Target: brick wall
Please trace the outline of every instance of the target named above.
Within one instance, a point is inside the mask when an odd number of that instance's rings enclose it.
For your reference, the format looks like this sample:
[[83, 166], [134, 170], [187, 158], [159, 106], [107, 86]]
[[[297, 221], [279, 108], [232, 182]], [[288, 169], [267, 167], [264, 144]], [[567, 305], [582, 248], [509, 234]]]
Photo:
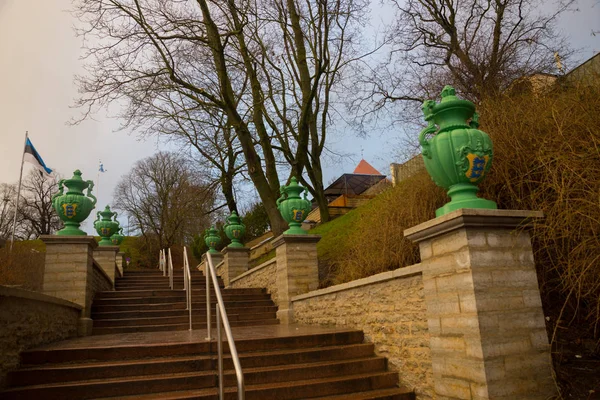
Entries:
[[19, 366], [19, 353], [24, 350], [48, 343], [72, 337], [77, 335], [78, 320], [81, 312], [81, 307], [73, 303], [64, 300], [34, 292], [19, 289], [0, 286], [0, 388], [6, 386], [6, 372], [15, 369]]
[[323, 325], [345, 327], [364, 330], [366, 341], [374, 343], [377, 353], [388, 358], [390, 368], [399, 372], [400, 384], [415, 390], [418, 399], [433, 399], [432, 365], [430, 353], [425, 301], [421, 265], [414, 265], [340, 285], [314, 291], [292, 298], [294, 319], [296, 323], [308, 325]]

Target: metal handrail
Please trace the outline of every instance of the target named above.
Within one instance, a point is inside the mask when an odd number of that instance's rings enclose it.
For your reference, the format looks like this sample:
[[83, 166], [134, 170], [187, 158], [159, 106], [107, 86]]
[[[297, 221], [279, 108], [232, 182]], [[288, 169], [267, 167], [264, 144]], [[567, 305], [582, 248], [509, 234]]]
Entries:
[[217, 298], [216, 316], [217, 318], [217, 338], [219, 385], [219, 399], [224, 400], [223, 369], [223, 354], [221, 339], [221, 320], [224, 328], [236, 374], [238, 394], [238, 400], [245, 400], [245, 392], [244, 379], [241, 365], [233, 337], [230, 324], [228, 319], [219, 285], [215, 268], [213, 263], [211, 254], [207, 251], [206, 256], [206, 275], [207, 283], [206, 287], [207, 295], [207, 322], [208, 338], [209, 342], [211, 337], [210, 330], [211, 330], [210, 309], [210, 278], [215, 288], [215, 294]]
[[192, 293], [191, 278], [191, 274], [189, 266], [189, 262], [186, 248], [184, 245], [183, 252], [183, 260], [184, 268], [183, 272], [184, 276], [184, 289], [186, 293], [186, 308], [189, 314], [189, 331], [193, 331], [192, 320]]
[[168, 265], [169, 285], [171, 290], [175, 289], [174, 288], [173, 279], [173, 266], [171, 253], [171, 249], [169, 247], [168, 252]]

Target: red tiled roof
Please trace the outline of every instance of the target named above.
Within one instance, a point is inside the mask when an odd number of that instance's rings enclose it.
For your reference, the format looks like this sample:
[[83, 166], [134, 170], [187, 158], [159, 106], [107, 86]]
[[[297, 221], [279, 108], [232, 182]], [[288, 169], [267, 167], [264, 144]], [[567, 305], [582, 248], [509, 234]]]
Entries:
[[353, 173], [355, 174], [376, 175], [383, 175], [378, 171], [366, 161], [363, 158], [359, 163], [355, 169]]

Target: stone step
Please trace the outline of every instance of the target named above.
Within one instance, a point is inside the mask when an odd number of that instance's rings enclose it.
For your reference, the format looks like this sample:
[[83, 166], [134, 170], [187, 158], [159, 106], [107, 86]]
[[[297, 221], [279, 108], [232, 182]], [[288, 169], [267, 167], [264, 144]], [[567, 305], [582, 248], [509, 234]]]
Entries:
[[[185, 301], [185, 291], [180, 293], [174, 293], [170, 296], [142, 297], [126, 297], [104, 298], [99, 298], [94, 300], [94, 305], [98, 306], [116, 304], [120, 304], [122, 305], [127, 304], [131, 305], [136, 304], [147, 304], [168, 303], [172, 303], [180, 301]], [[248, 295], [240, 294], [242, 295], [223, 293], [222, 297], [225, 302], [234, 301], [254, 301], [269, 300], [271, 295], [265, 294], [252, 294]], [[194, 298], [198, 299], [203, 296], [200, 294], [195, 294]]]
[[[246, 386], [245, 395], [246, 400], [295, 400], [311, 398], [361, 400], [369, 399], [394, 400], [415, 400], [414, 393], [407, 390], [394, 387], [394, 382], [398, 376], [394, 373], [381, 373], [377, 374], [364, 374], [324, 379], [316, 379], [299, 381], [281, 384], [251, 385]], [[122, 397], [121, 400], [182, 400], [186, 399], [209, 400], [217, 400], [217, 389], [204, 389], [202, 390], [181, 390], [175, 392]], [[237, 389], [228, 386], [225, 390], [225, 400], [237, 400]], [[326, 392], [329, 397], [317, 397]]]
[[[9, 383], [13, 386], [37, 385], [64, 382], [132, 376], [170, 373], [191, 372], [202, 370], [215, 369], [216, 359], [213, 353], [212, 357], [208, 355], [177, 356], [101, 362], [94, 361], [77, 363], [52, 364], [20, 369], [9, 374]], [[240, 353], [240, 361], [243, 369], [314, 362], [321, 360], [344, 360], [362, 358], [366, 358], [373, 355], [374, 349], [373, 344], [354, 344], [352, 345], [334, 346], [300, 349], [277, 350], [266, 352], [254, 352]], [[231, 358], [227, 353], [224, 357], [224, 369], [229, 370], [233, 369], [233, 363]]]
[[[92, 313], [99, 312], [137, 311], [151, 311], [174, 310], [186, 309], [186, 304], [185, 299], [179, 301], [171, 302], [148, 304], [117, 304], [95, 305], [92, 306]], [[225, 302], [226, 309], [253, 306], [274, 306], [273, 302], [269, 299], [263, 299], [261, 300], [242, 300], [238, 301], [234, 300], [230, 300]], [[192, 309], [206, 308], [206, 302], [198, 299], [194, 297], [192, 303]], [[216, 298], [211, 297], [213, 309], [216, 304]]]
[[[179, 296], [185, 298], [186, 291], [182, 289], [171, 290], [169, 289], [154, 289], [152, 290], [130, 290], [108, 291], [97, 292], [95, 296], [94, 301], [101, 299], [140, 297], [172, 297]], [[238, 289], [226, 289], [222, 290], [222, 294], [225, 298], [226, 295], [232, 296], [237, 295], [265, 295], [266, 293], [264, 289], [256, 288], [242, 288]], [[192, 288], [192, 293], [193, 297], [202, 295], [206, 296], [206, 289], [204, 288], [200, 289]], [[210, 291], [214, 293], [214, 288]]]
[[[187, 324], [189, 320], [189, 315], [177, 316], [172, 316], [145, 318], [129, 318], [107, 319], [94, 319], [94, 315], [91, 316], [94, 321], [93, 326], [94, 330], [101, 328], [131, 326], [161, 325], [180, 324]], [[237, 321], [244, 321], [259, 320], [276, 319], [276, 312], [252, 313], [237, 314], [226, 312], [231, 324]], [[196, 315], [192, 314], [192, 321], [194, 324], [199, 323], [206, 323], [206, 310], [201, 310], [205, 313], [199, 313]], [[216, 321], [216, 316], [210, 320]]]
[[[195, 389], [212, 388], [204, 393], [209, 397], [198, 397], [202, 392], [193, 397], [181, 397], [185, 398], [199, 398], [214, 399], [215, 389], [217, 378], [213, 372], [193, 372], [162, 375], [157, 375], [129, 378], [117, 378], [62, 384], [40, 385], [11, 389], [2, 393], [4, 400], [31, 398], [37, 398], [46, 400], [81, 399], [89, 399], [103, 397], [127, 396], [136, 395], [138, 399], [159, 398], [166, 399], [179, 397], [168, 397], [170, 392], [180, 392]], [[262, 400], [273, 399], [284, 400], [312, 398], [324, 395], [339, 395], [394, 387], [397, 381], [397, 372], [374, 371], [369, 373], [349, 374], [339, 376], [314, 378], [272, 383], [252, 384], [247, 384], [245, 392], [247, 400]], [[228, 387], [226, 399], [237, 399], [235, 387]], [[148, 394], [154, 396], [160, 393], [161, 397], [148, 397], [139, 395]]]
[[[191, 343], [157, 343], [150, 346], [143, 344], [132, 343], [109, 345], [99, 345], [92, 347], [73, 347], [57, 349], [34, 349], [21, 352], [21, 359], [22, 365], [36, 365], [50, 363], [72, 363], [88, 360], [103, 361], [135, 359], [151, 357], [158, 357], [184, 355], [203, 354], [210, 351], [214, 354], [217, 345], [214, 341], [210, 343], [203, 341]], [[324, 347], [363, 343], [364, 338], [363, 331], [351, 330], [278, 337], [271, 337], [252, 339], [236, 339], [236, 347], [239, 352], [252, 352], [293, 349], [304, 349], [320, 346]], [[226, 352], [228, 347], [224, 346]]]
[[[93, 327], [92, 331], [92, 335], [101, 335], [123, 333], [146, 332], [158, 332], [189, 330], [189, 323], [186, 319], [186, 323], [161, 324], [159, 320], [155, 324], [147, 325], [127, 325], [111, 327]], [[235, 320], [230, 321], [231, 327], [262, 325], [274, 325], [280, 322], [275, 318], [269, 318], [267, 319], [245, 320]], [[208, 325], [204, 322], [196, 322], [192, 319], [193, 329], [206, 329]]]
[[[179, 309], [167, 310], [146, 310], [124, 311], [102, 312], [96, 312], [92, 314], [94, 321], [105, 319], [139, 318], [169, 317], [170, 316], [188, 316], [188, 311], [183, 307]], [[255, 313], [276, 312], [278, 306], [270, 305], [268, 306], [254, 306], [231, 308], [230, 306], [226, 309], [228, 314], [240, 314]], [[206, 314], [206, 310], [205, 303], [197, 303], [192, 303], [192, 312], [193, 316]], [[194, 307], [194, 304], [197, 304], [198, 307]]]
[[184, 373], [156, 375], [123, 378], [93, 379], [85, 381], [26, 386], [10, 389], [2, 393], [2, 400], [25, 399], [61, 400], [68, 399], [90, 399], [100, 397], [109, 397], [178, 390], [210, 388], [215, 386], [216, 378], [213, 371], [198, 371]]

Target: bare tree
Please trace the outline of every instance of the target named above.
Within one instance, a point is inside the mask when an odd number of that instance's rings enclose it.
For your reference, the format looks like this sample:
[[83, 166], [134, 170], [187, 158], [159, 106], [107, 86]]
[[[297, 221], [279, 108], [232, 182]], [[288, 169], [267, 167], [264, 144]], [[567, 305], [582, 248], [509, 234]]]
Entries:
[[386, 109], [389, 103], [400, 102], [415, 110], [424, 99], [437, 97], [445, 84], [454, 85], [463, 96], [478, 102], [486, 96], [493, 96], [503, 90], [515, 79], [537, 73], [556, 72], [555, 61], [556, 54], [565, 61], [572, 52], [567, 46], [565, 40], [556, 30], [557, 17], [567, 11], [575, 0], [563, 0], [551, 6], [542, 0], [470, 0], [466, 1], [438, 0], [387, 0], [397, 11], [395, 22], [388, 28], [387, 41], [389, 56], [385, 61], [370, 71], [364, 81], [365, 93], [359, 105], [363, 106], [367, 99], [376, 110]]
[[291, 166], [291, 173], [301, 178], [305, 171], [309, 179], [304, 181], [320, 204], [322, 219], [328, 216], [323, 190], [320, 157], [325, 145], [327, 127], [331, 120], [331, 98], [346, 66], [356, 55], [354, 28], [367, 0], [258, 0], [252, 1], [216, 0], [178, 1], [156, 0], [79, 0], [75, 12], [88, 28], [82, 34], [96, 36], [89, 49], [90, 64], [87, 75], [79, 80], [81, 97], [78, 103], [90, 112], [97, 106], [104, 106], [116, 99], [125, 99], [129, 106], [122, 116], [130, 123], [148, 122], [154, 118], [155, 106], [164, 110], [166, 92], [170, 102], [176, 95], [187, 99], [193, 108], [225, 117], [226, 127], [235, 132], [235, 139], [243, 153], [247, 172], [264, 204], [274, 232], [281, 233], [286, 226], [275, 205], [280, 185], [278, 170], [280, 158]]
[[58, 191], [58, 187], [56, 178], [48, 178], [40, 173], [38, 170], [31, 170], [22, 183], [20, 202], [18, 209], [17, 222], [17, 228], [18, 236], [25, 239], [36, 238], [41, 235], [47, 235], [52, 234], [62, 227], [62, 223], [52, 205], [52, 195]]
[[115, 208], [125, 211], [134, 220], [133, 229], [140, 231], [143, 237], [149, 242], [157, 240], [159, 248], [169, 247], [175, 244], [189, 243], [196, 232], [209, 225], [208, 215], [214, 203], [213, 191], [200, 179], [201, 175], [191, 167], [190, 162], [181, 156], [173, 153], [161, 152], [136, 163], [130, 172], [121, 179], [115, 190]]
[[15, 185], [4, 183], [0, 184], [0, 239], [4, 239], [6, 240], [10, 238], [12, 231], [14, 216], [14, 204], [16, 196], [16, 189]]

